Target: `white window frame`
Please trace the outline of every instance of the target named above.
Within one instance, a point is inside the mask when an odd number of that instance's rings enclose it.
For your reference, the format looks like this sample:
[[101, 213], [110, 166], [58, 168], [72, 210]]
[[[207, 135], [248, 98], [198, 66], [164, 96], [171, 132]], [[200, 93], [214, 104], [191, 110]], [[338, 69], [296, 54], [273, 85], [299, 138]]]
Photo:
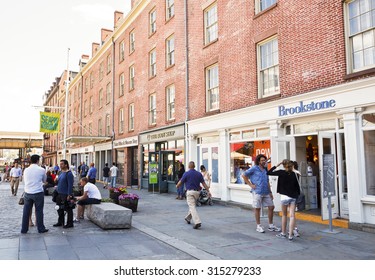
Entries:
[[86, 99], [84, 102], [84, 117], [86, 117], [88, 113], [88, 103], [87, 105], [88, 101]]
[[205, 45], [207, 45], [217, 40], [218, 38], [218, 17], [217, 8], [217, 4], [216, 2], [214, 3], [204, 10], [204, 23], [205, 41]]
[[149, 125], [152, 125], [156, 124], [156, 93], [154, 93], [149, 95]]
[[93, 96], [90, 96], [90, 102], [89, 109], [89, 113], [92, 114], [94, 110], [94, 107]]
[[129, 106], [129, 122], [128, 126], [129, 126], [128, 130], [131, 131], [135, 130], [134, 129], [134, 115], [135, 117], [134, 110], [134, 103], [131, 103]]
[[135, 50], [135, 32], [133, 29], [129, 34], [129, 52], [130, 54], [134, 52]]
[[175, 85], [173, 84], [166, 87], [166, 91], [167, 109], [167, 119], [168, 121], [176, 119], [175, 118]]
[[[216, 63], [206, 68], [206, 110], [207, 112], [219, 110], [220, 106], [219, 99], [219, 70], [218, 63]], [[212, 100], [215, 99], [214, 101]]]
[[124, 110], [122, 107], [119, 111], [119, 132], [120, 134], [124, 133]]
[[100, 88], [99, 93], [99, 108], [102, 108], [103, 106], [103, 88]]
[[111, 85], [111, 83], [109, 83], [111, 82], [107, 83], [106, 88], [106, 104], [109, 104], [111, 101], [111, 88], [112, 90]]
[[102, 136], [103, 132], [102, 127], [102, 120], [101, 117], [98, 121], [98, 131], [99, 135], [97, 136]]
[[125, 44], [124, 40], [120, 42], [119, 49], [119, 58], [120, 62], [124, 61], [125, 57]]
[[166, 0], [166, 19], [167, 21], [171, 19], [174, 15], [175, 14], [174, 5], [174, 0]]
[[103, 69], [104, 71], [104, 66], [103, 61], [102, 61], [99, 66], [99, 80], [102, 80], [104, 75], [102, 74], [104, 74]]
[[94, 85], [94, 75], [92, 71], [90, 74], [90, 89], [92, 89]]
[[121, 75], [120, 73], [119, 82], [119, 96], [123, 96], [125, 92], [125, 76], [123, 72]]
[[173, 66], [175, 63], [175, 38], [174, 34], [167, 38], [166, 43], [166, 64], [167, 68]]
[[112, 56], [110, 53], [107, 57], [107, 74], [111, 72], [112, 64]]
[[[278, 36], [273, 36], [257, 44], [258, 70], [258, 98], [264, 98], [275, 95], [280, 94], [280, 83], [278, 51]], [[272, 88], [270, 85], [271, 81], [276, 81], [276, 83]], [[273, 79], [268, 78], [266, 81], [264, 77], [269, 77], [273, 74]], [[264, 86], [267, 82], [269, 86], [267, 88]]]
[[155, 77], [156, 75], [156, 49], [154, 49], [149, 52], [149, 78]]
[[256, 14], [261, 12], [267, 9], [273, 5], [275, 5], [277, 2], [277, 0], [256, 0], [255, 3], [255, 8]]
[[[364, 2], [357, 0], [353, 0], [351, 1], [346, 1], [345, 5], [346, 43], [347, 70], [347, 74], [353, 73], [369, 69], [375, 67], [375, 1]], [[368, 3], [368, 7], [360, 5]], [[356, 6], [358, 9], [357, 13], [354, 11]], [[361, 64], [356, 65], [360, 59]]]
[[108, 113], [106, 116], [106, 126], [105, 133], [106, 131], [106, 136], [111, 136], [110, 125], [110, 116]]
[[135, 69], [134, 65], [131, 65], [129, 68], [129, 90], [134, 90], [135, 86]]
[[152, 9], [149, 14], [149, 34], [150, 36], [156, 32], [156, 7]]

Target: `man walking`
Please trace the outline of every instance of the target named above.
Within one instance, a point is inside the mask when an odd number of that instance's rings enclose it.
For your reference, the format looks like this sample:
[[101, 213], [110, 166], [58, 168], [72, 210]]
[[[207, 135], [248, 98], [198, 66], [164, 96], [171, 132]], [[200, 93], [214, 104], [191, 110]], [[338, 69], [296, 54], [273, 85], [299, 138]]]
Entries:
[[110, 168], [108, 167], [108, 163], [105, 163], [105, 167], [103, 169], [103, 174], [104, 188], [107, 188], [109, 182], [109, 178]]
[[113, 164], [111, 168], [110, 167], [111, 181], [111, 185], [112, 187], [116, 187], [116, 181], [117, 177], [118, 169], [114, 161]]
[[96, 180], [97, 168], [96, 170], [95, 165], [96, 164], [92, 163], [90, 164], [90, 168], [87, 175], [88, 181], [93, 184], [97, 183], [96, 182]]
[[274, 210], [273, 195], [270, 186], [266, 168], [267, 160], [265, 156], [260, 153], [256, 158], [255, 162], [255, 166], [247, 170], [243, 173], [242, 178], [244, 179], [245, 183], [249, 185], [253, 194], [253, 206], [255, 210], [255, 217], [257, 225], [256, 231], [261, 233], [265, 232], [260, 222], [260, 215], [261, 207], [264, 206], [268, 207], [268, 219], [269, 225], [268, 230], [270, 231], [279, 232], [281, 229], [273, 225], [273, 216]]
[[24, 170], [24, 182], [25, 186], [24, 203], [22, 221], [21, 234], [27, 234], [29, 227], [29, 220], [32, 209], [34, 203], [35, 205], [36, 218], [37, 228], [39, 233], [44, 233], [48, 231], [44, 225], [44, 216], [43, 212], [44, 206], [44, 193], [43, 186], [46, 179], [46, 175], [45, 170], [37, 165], [39, 161], [40, 155], [32, 155], [30, 159], [32, 164]]
[[193, 229], [197, 229], [201, 227], [201, 221], [196, 209], [196, 202], [199, 197], [200, 192], [201, 188], [200, 184], [202, 184], [208, 193], [209, 197], [211, 197], [211, 192], [210, 194], [209, 188], [205, 182], [203, 177], [201, 173], [195, 170], [195, 162], [191, 161], [188, 166], [189, 170], [183, 174], [182, 178], [179, 181], [175, 187], [180, 188], [184, 183], [187, 191], [186, 195], [187, 203], [189, 207], [189, 211], [186, 217], [185, 216], [185, 220], [189, 225], [193, 219], [194, 224]]
[[22, 177], [22, 169], [20, 168], [18, 163], [16, 162], [14, 166], [10, 171], [11, 189], [12, 195], [16, 196], [17, 194], [18, 189], [20, 180]]

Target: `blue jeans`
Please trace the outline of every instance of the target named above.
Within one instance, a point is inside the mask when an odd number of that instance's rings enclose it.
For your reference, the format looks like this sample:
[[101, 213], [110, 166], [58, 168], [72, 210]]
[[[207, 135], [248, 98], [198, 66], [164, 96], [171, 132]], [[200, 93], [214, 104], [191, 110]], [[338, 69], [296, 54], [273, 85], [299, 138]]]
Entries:
[[111, 186], [114, 187], [116, 186], [116, 180], [117, 176], [111, 176]]
[[29, 217], [30, 217], [33, 205], [35, 204], [36, 216], [36, 220], [38, 232], [41, 232], [45, 230], [44, 221], [44, 216], [43, 212], [44, 206], [44, 192], [40, 192], [40, 193], [31, 194], [27, 193], [24, 194], [24, 203], [22, 221], [21, 233], [27, 233], [27, 232], [29, 228]]
[[182, 196], [184, 196], [185, 188], [183, 183], [178, 189], [177, 187], [177, 192], [178, 196], [184, 197]]

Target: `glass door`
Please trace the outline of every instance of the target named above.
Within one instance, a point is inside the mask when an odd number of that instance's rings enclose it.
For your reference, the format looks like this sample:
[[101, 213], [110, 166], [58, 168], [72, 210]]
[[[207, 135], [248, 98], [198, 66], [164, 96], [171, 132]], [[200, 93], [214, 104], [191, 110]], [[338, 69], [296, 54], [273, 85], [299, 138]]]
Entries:
[[196, 166], [196, 170], [200, 171], [200, 165], [204, 165], [206, 169], [211, 175], [211, 192], [213, 196], [217, 197], [221, 197], [221, 190], [219, 187], [219, 147], [215, 144], [210, 144], [208, 145], [202, 145], [200, 149], [201, 149], [201, 155], [199, 165]]
[[329, 219], [327, 190], [328, 188], [328, 181], [324, 179], [328, 176], [324, 173], [326, 168], [325, 163], [325, 157], [333, 155], [332, 177], [334, 177], [333, 184], [334, 191], [331, 196], [332, 218], [338, 218], [339, 214], [337, 179], [337, 160], [336, 151], [335, 134], [326, 132], [320, 132], [318, 136], [319, 162], [320, 179], [320, 183], [321, 207], [321, 213], [323, 221]]
[[348, 193], [347, 176], [346, 163], [345, 144], [345, 140], [344, 133], [339, 133], [338, 142], [338, 151], [337, 155], [338, 169], [338, 175], [339, 173], [338, 180], [339, 197], [340, 207], [340, 217], [344, 218], [349, 219], [349, 212]]
[[159, 185], [160, 191], [161, 193], [168, 192], [168, 181], [174, 181], [175, 167], [174, 168], [175, 158], [175, 152], [173, 151], [159, 151]]

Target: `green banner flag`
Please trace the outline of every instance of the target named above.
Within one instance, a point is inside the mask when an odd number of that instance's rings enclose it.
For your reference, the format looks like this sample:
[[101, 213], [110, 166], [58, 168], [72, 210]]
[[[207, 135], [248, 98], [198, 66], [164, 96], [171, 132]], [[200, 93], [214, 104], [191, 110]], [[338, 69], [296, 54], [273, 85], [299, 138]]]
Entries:
[[149, 165], [149, 184], [157, 184], [158, 182], [158, 164], [155, 162], [150, 162]]
[[40, 132], [51, 133], [57, 133], [59, 132], [60, 114], [61, 113], [54, 113], [44, 112], [40, 112]]

